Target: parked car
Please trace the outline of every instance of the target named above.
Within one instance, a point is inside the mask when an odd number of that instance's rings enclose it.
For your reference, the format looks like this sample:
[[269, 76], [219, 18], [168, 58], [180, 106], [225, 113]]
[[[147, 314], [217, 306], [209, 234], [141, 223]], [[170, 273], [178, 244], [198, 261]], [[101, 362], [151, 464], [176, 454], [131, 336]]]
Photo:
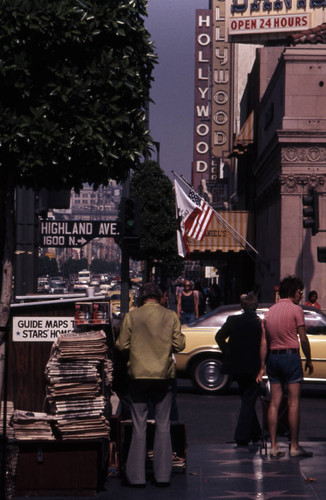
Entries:
[[48, 293], [50, 289], [50, 282], [49, 278], [45, 277], [39, 277], [37, 281], [37, 292], [40, 293]]
[[66, 283], [62, 278], [59, 277], [57, 278], [50, 279], [50, 286], [49, 293], [52, 294], [64, 294], [68, 293], [68, 289]]
[[[111, 292], [110, 294], [109, 292], [110, 304], [110, 309], [112, 317], [113, 318], [117, 319], [121, 319], [121, 294], [116, 292], [116, 291]], [[134, 299], [133, 295], [129, 292], [129, 310], [132, 310], [134, 307]]]
[[73, 285], [73, 292], [77, 293], [81, 292], [81, 293], [86, 291], [88, 288], [88, 284], [83, 282], [76, 281]]
[[[186, 346], [183, 352], [175, 354], [177, 373], [180, 378], [191, 378], [195, 386], [202, 392], [210, 394], [221, 392], [226, 389], [230, 381], [230, 377], [222, 372], [222, 354], [215, 341], [216, 333], [226, 320], [228, 316], [242, 313], [241, 305], [229, 305], [220, 307], [202, 316], [190, 324], [182, 325], [182, 331], [186, 337]], [[304, 371], [304, 382], [326, 382], [326, 315], [321, 311], [311, 307], [301, 306], [304, 311], [306, 329], [310, 341], [312, 358], [314, 366], [314, 373], [309, 376]], [[257, 310], [258, 315], [263, 318], [265, 313], [272, 304], [261, 304]], [[301, 350], [301, 355], [304, 366], [305, 359]]]

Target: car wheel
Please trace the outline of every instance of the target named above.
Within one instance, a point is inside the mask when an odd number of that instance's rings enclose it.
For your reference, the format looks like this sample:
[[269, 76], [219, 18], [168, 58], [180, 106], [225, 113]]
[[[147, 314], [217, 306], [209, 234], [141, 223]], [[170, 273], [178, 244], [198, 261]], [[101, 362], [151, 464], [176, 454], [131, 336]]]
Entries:
[[221, 392], [225, 389], [228, 384], [229, 376], [222, 373], [222, 361], [216, 358], [213, 357], [209, 358], [203, 358], [195, 362], [192, 368], [192, 378], [193, 382], [197, 388], [202, 392], [211, 394]]

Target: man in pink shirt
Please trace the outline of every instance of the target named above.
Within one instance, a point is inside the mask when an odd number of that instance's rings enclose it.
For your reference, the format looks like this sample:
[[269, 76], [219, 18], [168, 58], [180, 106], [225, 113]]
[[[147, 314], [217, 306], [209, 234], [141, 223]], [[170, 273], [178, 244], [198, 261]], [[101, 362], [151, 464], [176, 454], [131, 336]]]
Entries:
[[260, 354], [261, 360], [261, 368], [256, 380], [261, 383], [265, 370], [265, 360], [266, 362], [266, 370], [271, 386], [271, 397], [268, 415], [268, 421], [271, 443], [270, 456], [275, 457], [282, 457], [285, 453], [277, 445], [277, 428], [278, 412], [283, 394], [283, 387], [286, 383], [288, 389], [289, 423], [291, 437], [290, 450], [290, 457], [305, 457], [312, 456], [311, 452], [305, 450], [298, 444], [299, 428], [299, 412], [301, 383], [303, 379], [303, 373], [300, 355], [300, 343], [306, 359], [305, 368], [309, 374], [313, 373], [313, 366], [311, 360], [310, 345], [305, 330], [303, 310], [299, 305], [303, 292], [303, 285], [300, 279], [290, 275], [280, 283], [279, 291], [280, 300], [268, 310], [264, 320]]

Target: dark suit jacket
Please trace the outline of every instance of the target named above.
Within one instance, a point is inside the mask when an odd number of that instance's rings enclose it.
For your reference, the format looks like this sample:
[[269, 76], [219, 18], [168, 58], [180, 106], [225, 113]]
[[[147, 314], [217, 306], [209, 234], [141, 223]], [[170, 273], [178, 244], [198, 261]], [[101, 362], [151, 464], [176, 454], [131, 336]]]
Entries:
[[217, 333], [215, 339], [224, 354], [223, 367], [224, 373], [235, 375], [243, 373], [256, 375], [260, 368], [260, 358], [261, 322], [255, 311], [247, 311], [240, 315], [229, 316], [224, 324]]

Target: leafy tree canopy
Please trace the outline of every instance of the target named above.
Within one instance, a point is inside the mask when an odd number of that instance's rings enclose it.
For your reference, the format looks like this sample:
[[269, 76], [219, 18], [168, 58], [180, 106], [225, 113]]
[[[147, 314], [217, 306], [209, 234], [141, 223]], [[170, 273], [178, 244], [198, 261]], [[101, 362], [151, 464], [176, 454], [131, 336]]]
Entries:
[[0, 164], [2, 175], [13, 176], [13, 185], [24, 185], [35, 188], [46, 187], [58, 189], [75, 187], [79, 189], [84, 181], [95, 185], [106, 184], [108, 179], [123, 180], [131, 168], [136, 168], [150, 143], [150, 139], [144, 118], [144, 110], [149, 97], [151, 74], [156, 58], [144, 24], [147, 0], [2, 0], [0, 6], [1, 29], [0, 34]]
[[80, 271], [86, 269], [88, 269], [88, 262], [86, 258], [78, 259], [74, 259], [70, 258], [66, 260], [68, 261], [63, 262], [61, 266], [61, 271], [63, 275], [67, 278], [72, 274], [76, 274]]
[[153, 161], [145, 161], [132, 175], [130, 190], [131, 196], [141, 198], [141, 225], [140, 248], [135, 257], [152, 262], [156, 262], [160, 265], [169, 269], [175, 271], [181, 261], [177, 253], [176, 235], [177, 227], [174, 192], [172, 184], [170, 180], [165, 174], [157, 162]]
[[120, 267], [119, 263], [111, 261], [109, 262], [102, 259], [98, 259], [96, 258], [92, 260], [90, 268], [91, 272], [96, 273], [94, 274], [111, 273], [117, 273], [120, 271]]
[[58, 265], [56, 259], [53, 259], [46, 256], [43, 256], [38, 258], [38, 272], [39, 276], [57, 276], [59, 272], [58, 267]]

